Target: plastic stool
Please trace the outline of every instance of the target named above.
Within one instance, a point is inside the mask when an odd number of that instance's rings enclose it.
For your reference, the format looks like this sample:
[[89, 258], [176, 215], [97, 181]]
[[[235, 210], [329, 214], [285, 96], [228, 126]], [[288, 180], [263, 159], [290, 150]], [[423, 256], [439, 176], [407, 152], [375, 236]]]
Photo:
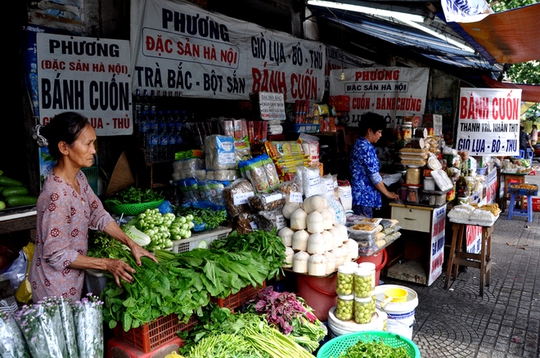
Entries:
[[514, 216], [518, 216], [527, 217], [528, 222], [533, 222], [533, 214], [532, 195], [520, 195], [522, 196], [526, 196], [528, 205], [526, 209], [519, 209], [515, 208], [516, 200], [516, 196], [521, 194], [511, 193], [509, 208], [507, 220], [510, 220]]

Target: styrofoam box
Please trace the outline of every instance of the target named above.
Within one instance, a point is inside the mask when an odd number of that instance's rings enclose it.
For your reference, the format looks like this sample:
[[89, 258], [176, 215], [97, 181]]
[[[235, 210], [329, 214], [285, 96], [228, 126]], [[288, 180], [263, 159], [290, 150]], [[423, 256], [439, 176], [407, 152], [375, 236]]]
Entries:
[[211, 242], [215, 240], [220, 239], [227, 237], [232, 230], [232, 228], [218, 226], [217, 228], [199, 233], [195, 234], [189, 238], [180, 240], [173, 241], [173, 246], [172, 251], [175, 253], [183, 252], [187, 252], [192, 250], [196, 248], [208, 248]]

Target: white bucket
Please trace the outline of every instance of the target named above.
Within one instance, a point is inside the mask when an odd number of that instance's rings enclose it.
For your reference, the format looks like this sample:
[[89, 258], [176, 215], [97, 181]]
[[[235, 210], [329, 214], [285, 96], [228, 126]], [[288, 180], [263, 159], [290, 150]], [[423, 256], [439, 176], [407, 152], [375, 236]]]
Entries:
[[378, 309], [377, 308], [371, 322], [366, 324], [358, 324], [353, 321], [355, 320], [344, 321], [340, 320], [335, 316], [335, 312], [336, 306], [333, 306], [328, 313], [328, 318], [327, 323], [331, 339], [341, 335], [355, 332], [373, 330], [381, 331], [386, 330], [387, 317], [386, 313]]
[[[387, 332], [398, 334], [412, 340], [413, 327], [415, 320], [415, 310], [418, 305], [418, 296], [416, 292], [408, 287], [389, 284], [380, 285], [375, 288], [374, 293], [376, 296], [376, 307], [387, 314], [388, 319], [387, 326]], [[389, 302], [384, 308], [380, 307], [381, 302], [386, 298], [385, 291], [394, 288], [398, 288], [406, 290], [408, 293], [406, 302]]]

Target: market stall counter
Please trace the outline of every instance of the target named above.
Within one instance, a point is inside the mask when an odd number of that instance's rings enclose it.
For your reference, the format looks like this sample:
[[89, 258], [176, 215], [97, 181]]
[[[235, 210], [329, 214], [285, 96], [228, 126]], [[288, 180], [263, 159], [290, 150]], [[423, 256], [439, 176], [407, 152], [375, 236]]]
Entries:
[[391, 202], [391, 217], [400, 223], [402, 235], [401, 239], [387, 247], [388, 259], [386, 273], [388, 277], [430, 286], [441, 274], [444, 257], [445, 227], [446, 219], [446, 203], [438, 206], [414, 205]]

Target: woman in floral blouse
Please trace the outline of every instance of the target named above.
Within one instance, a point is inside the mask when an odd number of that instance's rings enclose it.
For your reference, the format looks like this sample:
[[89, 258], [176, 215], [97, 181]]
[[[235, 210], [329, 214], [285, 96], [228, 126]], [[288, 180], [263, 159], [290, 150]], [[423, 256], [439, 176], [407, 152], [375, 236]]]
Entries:
[[96, 132], [84, 116], [72, 112], [66, 112], [56, 116], [44, 127], [38, 126], [34, 136], [42, 146], [47, 145], [51, 156], [58, 159], [57, 164], [48, 173], [37, 203], [37, 228], [35, 244], [35, 250], [29, 275], [29, 280], [32, 287], [32, 298], [35, 303], [46, 297], [64, 297], [76, 301], [81, 299], [84, 281], [85, 269], [107, 270], [113, 275], [117, 285], [121, 286], [122, 281], [132, 282], [135, 270], [122, 260], [103, 258], [94, 258], [86, 256], [88, 249], [88, 229], [92, 228], [106, 233], [128, 246], [137, 263], [141, 265], [141, 257], [146, 256], [156, 261], [152, 254], [137, 244], [126, 235], [111, 216], [104, 208], [100, 200], [92, 190], [81, 168], [92, 166], [95, 151]]
[[399, 198], [398, 194], [388, 191], [379, 172], [380, 166], [376, 151], [373, 145], [381, 138], [382, 132], [386, 127], [384, 117], [376, 113], [368, 112], [362, 116], [359, 126], [361, 135], [357, 140], [354, 146], [351, 154], [350, 165], [353, 201], [353, 210], [355, 214], [370, 218], [373, 217], [373, 209], [379, 209], [382, 205], [382, 200], [381, 193], [391, 200], [396, 200]]

